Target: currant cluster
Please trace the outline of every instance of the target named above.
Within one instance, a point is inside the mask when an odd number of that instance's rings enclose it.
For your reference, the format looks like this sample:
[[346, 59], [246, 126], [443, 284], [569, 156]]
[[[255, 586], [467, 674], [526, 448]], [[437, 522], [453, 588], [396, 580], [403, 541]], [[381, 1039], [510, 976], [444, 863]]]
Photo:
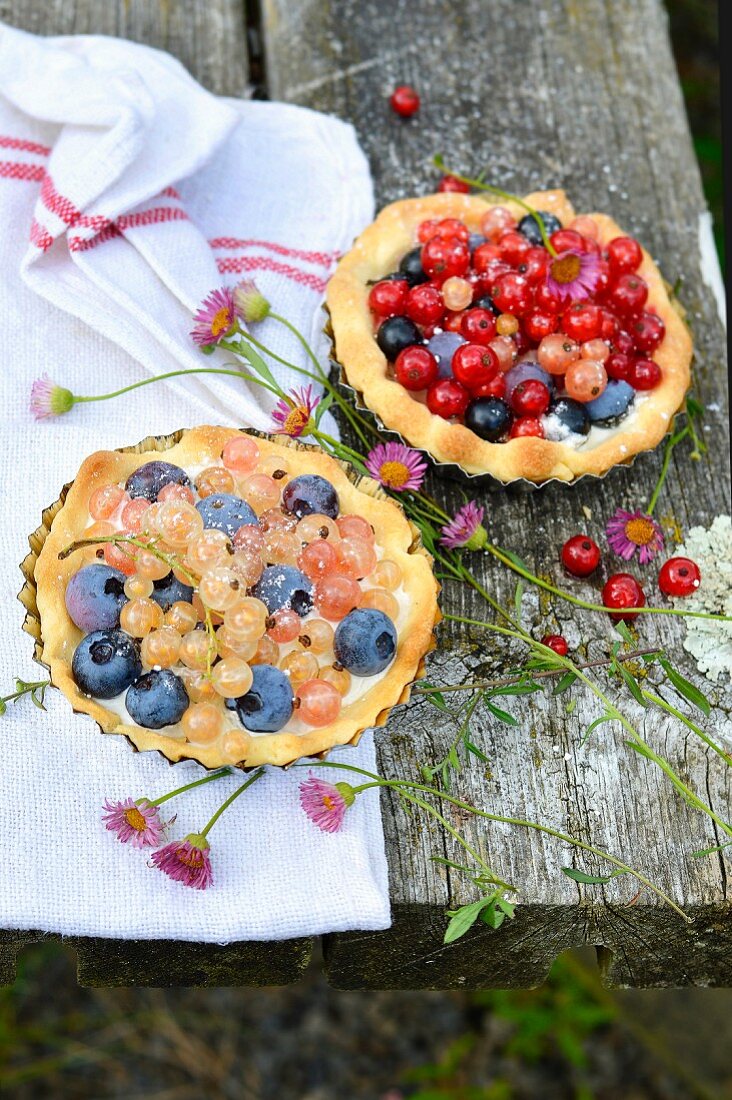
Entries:
[[[464, 424], [484, 440], [501, 443], [521, 435], [580, 443], [594, 425], [610, 428], [630, 412], [637, 392], [652, 390], [661, 381], [661, 369], [652, 356], [665, 337], [664, 321], [646, 307], [649, 286], [637, 272], [643, 258], [639, 243], [630, 237], [618, 237], [601, 246], [597, 222], [580, 215], [565, 229], [552, 213], [528, 214], [517, 223], [507, 209], [496, 205], [484, 214], [477, 234], [458, 218], [424, 221], [418, 226], [416, 246], [401, 259], [398, 269], [370, 287], [369, 305], [375, 320], [377, 342], [389, 363], [392, 376], [406, 389], [424, 400], [431, 413]], [[556, 257], [545, 247], [537, 217], [541, 220]]]
[[220, 739], [226, 756], [239, 760], [246, 754], [248, 735], [231, 726], [229, 712], [234, 711], [247, 732], [274, 732], [284, 727], [296, 709], [298, 719], [313, 728], [328, 725], [337, 719], [354, 677], [371, 677], [386, 668], [395, 655], [402, 569], [395, 561], [380, 557], [372, 526], [358, 514], [341, 514], [336, 488], [318, 474], [291, 475], [291, 459], [282, 454], [262, 453], [255, 439], [242, 434], [226, 442], [219, 464], [205, 468], [192, 480], [183, 468], [158, 460], [136, 469], [124, 485], [105, 485], [91, 494], [85, 539], [132, 537], [136, 542], [109, 541], [88, 552], [93, 556], [70, 578], [65, 595], [69, 617], [85, 635], [73, 655], [72, 670], [78, 687], [90, 696], [111, 700], [126, 690], [125, 707], [135, 723], [155, 730], [180, 723], [184, 736], [194, 744], [207, 745]]

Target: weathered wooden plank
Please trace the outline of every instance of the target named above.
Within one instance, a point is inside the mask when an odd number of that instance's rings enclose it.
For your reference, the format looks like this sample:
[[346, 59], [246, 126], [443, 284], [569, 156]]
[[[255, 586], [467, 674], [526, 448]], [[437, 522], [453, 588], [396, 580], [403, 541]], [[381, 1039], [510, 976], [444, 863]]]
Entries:
[[[701, 271], [700, 232], [705, 209], [661, 4], [655, 0], [576, 3], [572, 0], [467, 0], [462, 4], [367, 0], [266, 0], [264, 10], [269, 95], [334, 113], [353, 122], [371, 160], [379, 203], [435, 189], [431, 155], [441, 150], [449, 163], [518, 193], [565, 186], [578, 210], [604, 209], [649, 246], [671, 283], [679, 276], [697, 347], [695, 391], [705, 404], [709, 457], [698, 463], [676, 456], [658, 510], [687, 528], [728, 509], [726, 347], [715, 301]], [[548, 838], [468, 821], [465, 832], [497, 871], [522, 888], [523, 908], [496, 933], [481, 928], [463, 944], [442, 948], [443, 906], [473, 899], [472, 888], [428, 861], [432, 852], [459, 859], [459, 850], [438, 832], [384, 800], [395, 924], [390, 933], [328, 937], [329, 980], [342, 987], [530, 985], [542, 980], [558, 951], [578, 942], [602, 945], [606, 979], [621, 984], [726, 984], [730, 979], [719, 928], [728, 916], [725, 859], [692, 860], [689, 851], [718, 841], [708, 821], [681, 803], [656, 768], [625, 748], [620, 733], [607, 725], [582, 749], [580, 734], [600, 709], [591, 696], [575, 690], [576, 710], [568, 717], [562, 700], [540, 696], [511, 708], [521, 721], [518, 729], [497, 725], [478, 712], [473, 737], [491, 759], [487, 775], [473, 765], [453, 784], [456, 792], [485, 810], [531, 818], [591, 841], [645, 870], [697, 917], [691, 928], [643, 894], [632, 909], [621, 908], [636, 892], [629, 879], [604, 888], [576, 886], [560, 873], [562, 863], [594, 869]], [[582, 529], [601, 539], [603, 522], [619, 506], [644, 506], [659, 473], [661, 456], [655, 453], [597, 482], [570, 489], [555, 486], [527, 496], [499, 493], [485, 496], [490, 530], [498, 543], [519, 553], [538, 571], [564, 583], [557, 565], [557, 549], [569, 534]], [[654, 748], [667, 755], [684, 779], [726, 817], [731, 792], [729, 770], [671, 720], [627, 707]], [[441, 758], [455, 730], [422, 700], [396, 715], [380, 739], [381, 767], [386, 776], [417, 776], [417, 764]], [[445, 629], [429, 673], [434, 684], [477, 678], [507, 664], [484, 634]], [[610, 625], [567, 604], [525, 597], [525, 615], [537, 636], [557, 625], [577, 650], [596, 657], [608, 644]], [[406, 123], [389, 112], [387, 93], [399, 82], [413, 82], [424, 98], [420, 115]], [[689, 668], [680, 647], [682, 624], [645, 618], [640, 632], [644, 643], [664, 645]], [[487, 609], [466, 590], [447, 585], [443, 603], [454, 614], [485, 618]], [[505, 601], [514, 583], [488, 559], [478, 568], [487, 587]], [[708, 726], [721, 738], [730, 737], [729, 698], [712, 688], [718, 708]], [[430, 485], [440, 500], [461, 503], [460, 491], [442, 479]], [[598, 597], [599, 584], [572, 587], [579, 594]], [[646, 569], [647, 591], [653, 600], [653, 569]]]
[[0, 0], [0, 20], [35, 33], [47, 35], [76, 34], [102, 34], [122, 37], [166, 50], [178, 58], [201, 83], [216, 93], [237, 96], [246, 94], [248, 78], [248, 53], [244, 0], [77, 0], [72, 4], [62, 0]]

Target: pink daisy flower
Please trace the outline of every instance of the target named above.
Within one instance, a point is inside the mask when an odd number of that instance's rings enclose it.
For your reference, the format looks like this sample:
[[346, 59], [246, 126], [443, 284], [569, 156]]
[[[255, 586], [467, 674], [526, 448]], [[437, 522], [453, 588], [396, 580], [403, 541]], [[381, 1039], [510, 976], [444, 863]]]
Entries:
[[112, 802], [108, 800], [104, 802], [102, 819], [107, 830], [114, 832], [121, 843], [131, 842], [133, 847], [139, 848], [148, 847], [157, 847], [164, 838], [164, 831], [167, 824], [161, 821], [159, 808], [143, 798], [136, 801], [130, 797], [122, 801]]
[[346, 783], [331, 784], [314, 776], [310, 773], [308, 779], [301, 783], [299, 788], [301, 805], [308, 818], [322, 830], [333, 833], [341, 829], [347, 808], [354, 803], [355, 796], [352, 787]]
[[370, 451], [365, 464], [371, 476], [384, 487], [395, 492], [401, 492], [407, 490], [418, 490], [422, 485], [427, 468], [420, 452], [409, 448], [402, 443], [391, 442], [379, 444]]
[[204, 890], [212, 885], [213, 878], [209, 852], [210, 845], [203, 835], [191, 833], [183, 840], [171, 842], [153, 853], [151, 859], [151, 865], [156, 867], [175, 880], [194, 889]]
[[70, 390], [60, 386], [51, 380], [48, 375], [44, 375], [34, 381], [31, 388], [30, 410], [37, 420], [45, 419], [64, 414], [70, 410], [74, 403], [74, 397]]
[[640, 564], [647, 564], [664, 548], [664, 536], [658, 523], [650, 516], [640, 511], [629, 512], [619, 508], [606, 525], [606, 533], [609, 545], [614, 552], [625, 561], [630, 561], [637, 549]]
[[194, 342], [202, 347], [215, 345], [232, 333], [236, 326], [237, 320], [235, 304], [232, 292], [227, 288], [221, 288], [213, 291], [205, 298], [194, 317], [194, 327], [190, 334]]
[[550, 259], [546, 279], [547, 288], [560, 298], [568, 296], [575, 300], [581, 300], [589, 296], [598, 284], [600, 273], [598, 258], [594, 254], [582, 253], [570, 250], [562, 252]]
[[271, 310], [270, 304], [252, 279], [244, 279], [236, 286], [233, 293], [233, 298], [237, 314], [248, 324], [253, 324], [262, 321], [267, 317]]
[[485, 509], [474, 501], [470, 501], [461, 507], [450, 522], [442, 527], [442, 536], [439, 541], [443, 545], [449, 549], [462, 549], [475, 550], [482, 549], [487, 543], [487, 533], [482, 524]]
[[272, 412], [273, 425], [271, 431], [275, 433], [283, 433], [293, 438], [308, 434], [312, 428], [311, 417], [320, 400], [319, 396], [313, 394], [311, 385], [290, 390], [290, 396], [281, 398]]

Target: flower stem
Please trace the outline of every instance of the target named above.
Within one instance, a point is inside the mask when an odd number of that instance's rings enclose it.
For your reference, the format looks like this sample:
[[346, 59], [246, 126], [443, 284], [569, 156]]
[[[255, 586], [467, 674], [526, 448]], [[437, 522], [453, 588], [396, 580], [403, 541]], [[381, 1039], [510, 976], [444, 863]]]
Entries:
[[180, 794], [228, 775], [232, 774], [231, 769], [225, 768], [215, 773], [189, 783], [166, 794], [149, 803], [153, 806], [159, 806], [166, 801]]
[[201, 831], [200, 835], [205, 837], [221, 815], [239, 796], [255, 782], [264, 775], [264, 769], [260, 768], [251, 776], [226, 799], [213, 815], [207, 824]]
[[118, 390], [101, 395], [81, 396], [73, 395], [73, 403], [85, 403], [106, 400], [121, 396], [129, 392], [153, 383], [177, 377], [198, 374], [214, 374], [234, 377], [241, 381], [253, 382], [262, 386], [278, 396], [281, 396], [279, 392], [260, 378], [248, 375], [241, 371], [222, 368], [188, 368], [153, 376], [131, 384]]
[[[667, 894], [657, 887], [643, 874], [609, 853], [593, 845], [548, 826], [520, 818], [489, 813], [434, 787], [410, 781], [380, 779], [377, 775], [352, 765], [326, 761], [319, 761], [315, 766], [337, 768], [364, 775], [375, 781], [368, 786], [382, 786], [389, 787], [399, 792], [400, 788], [423, 792], [450, 803], [475, 815], [492, 821], [543, 833], [570, 845], [589, 852], [601, 859], [611, 863], [624, 873], [628, 873], [671, 907], [685, 920], [690, 923], [691, 919], [684, 912]], [[296, 766], [314, 766], [309, 764]]]
[[662, 488], [666, 478], [670, 463], [671, 456], [675, 446], [690, 434], [690, 426], [688, 423], [682, 430], [669, 438], [666, 443], [661, 471], [655, 487], [646, 509], [648, 516], [652, 515], [656, 505]]

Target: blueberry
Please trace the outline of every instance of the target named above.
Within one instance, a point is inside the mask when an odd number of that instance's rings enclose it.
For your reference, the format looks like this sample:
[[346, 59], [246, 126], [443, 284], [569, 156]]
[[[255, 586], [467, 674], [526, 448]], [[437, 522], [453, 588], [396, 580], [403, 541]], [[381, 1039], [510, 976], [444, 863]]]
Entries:
[[100, 563], [85, 566], [72, 576], [68, 583], [65, 595], [66, 609], [74, 624], [85, 633], [118, 627], [121, 608], [127, 601], [124, 591], [125, 576], [122, 572]]
[[430, 339], [427, 345], [428, 349], [436, 358], [438, 365], [438, 378], [453, 378], [452, 361], [456, 349], [467, 341], [457, 332], [445, 331], [436, 334]]
[[469, 233], [468, 246], [471, 253], [481, 245], [487, 242], [487, 238], [479, 233]]
[[282, 495], [282, 505], [285, 510], [293, 514], [299, 519], [311, 514], [322, 514], [334, 519], [339, 515], [339, 502], [337, 493], [334, 487], [327, 479], [315, 474], [304, 474], [291, 479], [284, 488]]
[[472, 308], [481, 308], [489, 310], [496, 316], [500, 315], [501, 311], [495, 304], [490, 295], [484, 294], [473, 302]]
[[151, 597], [164, 611], [168, 611], [174, 602], [181, 601], [190, 603], [193, 596], [193, 588], [179, 581], [171, 571], [164, 578], [153, 581], [153, 590]]
[[481, 438], [490, 442], [496, 442], [503, 436], [508, 429], [512, 419], [510, 409], [504, 401], [498, 398], [478, 398], [469, 405], [466, 411], [464, 423], [471, 430]]
[[132, 498], [142, 497], [152, 502], [156, 500], [161, 489], [168, 484], [178, 484], [190, 487], [190, 479], [183, 469], [175, 465], [163, 461], [155, 460], [140, 467], [129, 476], [126, 483], [126, 490]]
[[566, 397], [562, 397], [551, 403], [546, 415], [542, 421], [546, 438], [551, 441], [562, 441], [572, 434], [585, 436], [589, 433], [591, 426], [590, 418], [587, 413], [585, 405], [573, 399]]
[[143, 669], [136, 644], [127, 634], [120, 630], [95, 630], [83, 638], [75, 650], [72, 661], [72, 675], [79, 689], [86, 694], [103, 699], [110, 699], [119, 695], [135, 681]]
[[554, 389], [554, 383], [549, 373], [541, 368], [538, 364], [527, 360], [512, 367], [506, 372], [505, 377], [506, 388], [505, 392], [506, 400], [510, 402], [515, 387], [521, 382], [531, 379], [539, 380], [546, 385], [551, 395]]
[[363, 608], [353, 610], [342, 619], [335, 631], [333, 649], [336, 660], [353, 675], [364, 677], [374, 675], [386, 668], [395, 657], [397, 642], [397, 633], [392, 620], [380, 610]]
[[[533, 246], [542, 245], [543, 241], [537, 218], [532, 214], [527, 214], [518, 223], [518, 231], [522, 233]], [[554, 215], [545, 211], [537, 211], [543, 224], [547, 237], [549, 237], [555, 232], [562, 228], [561, 221]]]
[[585, 408], [592, 423], [607, 427], [612, 426], [622, 421], [628, 414], [634, 402], [635, 396], [635, 391], [631, 385], [624, 380], [610, 379], [606, 388], [600, 396], [584, 404]]
[[399, 353], [407, 347], [424, 342], [421, 334], [414, 322], [404, 316], [394, 316], [382, 322], [376, 334], [377, 344], [387, 359], [392, 362], [396, 359]]
[[273, 565], [265, 568], [260, 579], [254, 588], [254, 595], [264, 603], [271, 614], [282, 608], [290, 608], [303, 618], [313, 608], [313, 587], [311, 581], [296, 567], [285, 565]]
[[222, 493], [215, 493], [197, 502], [196, 507], [204, 520], [204, 528], [224, 531], [228, 536], [233, 536], [240, 527], [246, 525], [255, 525], [259, 522], [254, 512], [247, 502], [232, 494]]
[[288, 677], [279, 669], [270, 665], [262, 664], [252, 667], [253, 681], [248, 692], [235, 701], [236, 710], [243, 726], [253, 732], [276, 732], [283, 728], [292, 715], [294, 702], [292, 688]]
[[423, 269], [421, 259], [421, 247], [416, 247], [405, 255], [402, 259], [399, 266], [399, 270], [405, 280], [412, 286], [418, 285], [427, 281], [428, 277]]
[[128, 712], [133, 721], [144, 728], [157, 729], [178, 723], [189, 704], [189, 697], [181, 679], [169, 669], [149, 671], [135, 681], [126, 693], [125, 704]]

